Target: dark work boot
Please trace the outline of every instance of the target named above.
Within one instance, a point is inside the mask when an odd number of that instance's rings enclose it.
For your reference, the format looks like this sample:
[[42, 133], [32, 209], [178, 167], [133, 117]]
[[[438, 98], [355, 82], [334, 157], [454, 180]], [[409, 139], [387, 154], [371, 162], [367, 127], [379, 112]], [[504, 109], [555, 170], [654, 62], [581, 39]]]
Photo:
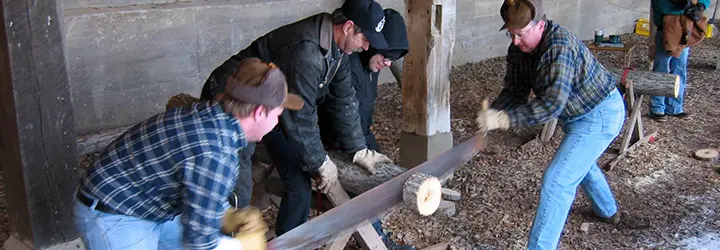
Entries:
[[580, 210], [580, 215], [587, 218], [593, 219], [593, 220], [610, 224], [614, 226], [619, 230], [628, 229], [645, 229], [650, 227], [649, 223], [647, 219], [636, 216], [631, 215], [626, 211], [621, 211], [617, 212], [612, 216], [608, 218], [603, 218], [595, 214], [593, 210], [588, 208]]
[[649, 223], [647, 219], [636, 216], [631, 215], [626, 211], [622, 211], [614, 213], [614, 215], [608, 218], [603, 218], [602, 220], [607, 223], [614, 225], [618, 230], [629, 229], [646, 229], [650, 227]]

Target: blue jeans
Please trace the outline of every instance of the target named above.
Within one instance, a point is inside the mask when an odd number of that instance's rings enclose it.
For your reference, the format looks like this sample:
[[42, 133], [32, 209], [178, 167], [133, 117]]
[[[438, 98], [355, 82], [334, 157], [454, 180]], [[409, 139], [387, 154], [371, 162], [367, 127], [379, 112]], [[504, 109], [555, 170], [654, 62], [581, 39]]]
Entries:
[[592, 205], [594, 211], [599, 217], [607, 218], [616, 213], [618, 208], [610, 187], [596, 161], [620, 132], [625, 118], [625, 112], [623, 100], [618, 91], [614, 90], [608, 97], [591, 111], [580, 117], [576, 117], [565, 120], [559, 119], [559, 123], [565, 134], [561, 143], [543, 176], [538, 206], [529, 237], [528, 249], [556, 249], [571, 206], [575, 198], [578, 185], [582, 188]]
[[96, 210], [97, 199], [91, 208], [76, 200], [74, 203], [74, 223], [85, 245], [86, 249], [97, 250], [123, 250], [174, 249], [182, 249], [182, 226], [179, 215], [170, 221], [162, 223], [146, 220], [124, 215], [108, 213]]
[[681, 55], [677, 58], [675, 58], [665, 52], [662, 38], [663, 32], [659, 30], [656, 35], [655, 40], [656, 49], [654, 62], [653, 65], [653, 71], [658, 72], [674, 74], [680, 77], [678, 97], [654, 96], [650, 98], [650, 112], [656, 114], [664, 114], [675, 115], [683, 112], [683, 105], [687, 74], [687, 62], [689, 54], [689, 48], [687, 47], [683, 49]]

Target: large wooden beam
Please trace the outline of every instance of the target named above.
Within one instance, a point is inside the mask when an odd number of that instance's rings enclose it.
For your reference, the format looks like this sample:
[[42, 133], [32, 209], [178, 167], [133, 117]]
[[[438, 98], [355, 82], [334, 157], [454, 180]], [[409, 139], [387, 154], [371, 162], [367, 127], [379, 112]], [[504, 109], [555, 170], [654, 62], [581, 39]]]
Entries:
[[78, 235], [73, 226], [72, 203], [78, 175], [74, 121], [65, 62], [62, 31], [63, 19], [60, 0], [31, 1], [27, 0], [3, 0], [0, 6], [3, 16], [0, 26], [0, 128], [0, 159], [5, 185], [5, 197], [8, 207], [7, 214], [10, 224], [11, 236], [5, 245], [5, 249], [42, 249], [77, 239]]
[[452, 53], [455, 41], [456, 4], [455, 0], [405, 0], [407, 12], [406, 17], [409, 40], [409, 53], [405, 56], [402, 80], [403, 123], [400, 144], [400, 166], [407, 168], [411, 168], [452, 147], [452, 136], [450, 124], [450, 90], [449, 75], [452, 63]]

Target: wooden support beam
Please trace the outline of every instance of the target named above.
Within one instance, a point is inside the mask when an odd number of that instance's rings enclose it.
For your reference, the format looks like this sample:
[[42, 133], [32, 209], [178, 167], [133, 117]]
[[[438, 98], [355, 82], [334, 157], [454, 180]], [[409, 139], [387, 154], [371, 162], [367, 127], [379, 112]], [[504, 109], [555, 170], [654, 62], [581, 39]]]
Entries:
[[455, 0], [405, 0], [406, 8], [406, 23], [408, 24], [409, 52], [404, 59], [402, 79], [403, 125], [400, 143], [400, 165], [405, 168], [412, 168], [452, 147], [452, 133], [450, 127], [450, 90], [449, 75], [452, 63], [452, 53], [455, 41], [456, 5]]
[[31, 1], [27, 0], [3, 0], [0, 4], [0, 11], [3, 15], [0, 26], [0, 128], [0, 160], [4, 177], [8, 219], [10, 224], [11, 236], [6, 242], [5, 249], [43, 249], [75, 240], [79, 237], [73, 226], [72, 203], [79, 174], [76, 153], [76, 139], [74, 129], [74, 114], [72, 108], [65, 60], [62, 28], [64, 24], [60, 0]]

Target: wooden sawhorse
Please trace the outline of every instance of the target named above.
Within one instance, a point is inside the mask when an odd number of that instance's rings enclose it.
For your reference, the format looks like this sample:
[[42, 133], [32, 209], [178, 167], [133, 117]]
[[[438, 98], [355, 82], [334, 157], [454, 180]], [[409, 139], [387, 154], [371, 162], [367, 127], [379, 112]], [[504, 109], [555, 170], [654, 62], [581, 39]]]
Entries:
[[[612, 170], [617, 163], [631, 151], [643, 144], [652, 141], [658, 133], [654, 132], [649, 135], [644, 135], [642, 117], [641, 115], [642, 109], [641, 105], [645, 95], [635, 95], [631, 80], [626, 80], [624, 84], [627, 91], [626, 95], [627, 108], [630, 112], [630, 118], [625, 121], [626, 126], [625, 131], [623, 134], [622, 140], [618, 156], [609, 163], [606, 170]], [[557, 118], [545, 123], [541, 137], [541, 141], [549, 141], [554, 133], [557, 123]]]

